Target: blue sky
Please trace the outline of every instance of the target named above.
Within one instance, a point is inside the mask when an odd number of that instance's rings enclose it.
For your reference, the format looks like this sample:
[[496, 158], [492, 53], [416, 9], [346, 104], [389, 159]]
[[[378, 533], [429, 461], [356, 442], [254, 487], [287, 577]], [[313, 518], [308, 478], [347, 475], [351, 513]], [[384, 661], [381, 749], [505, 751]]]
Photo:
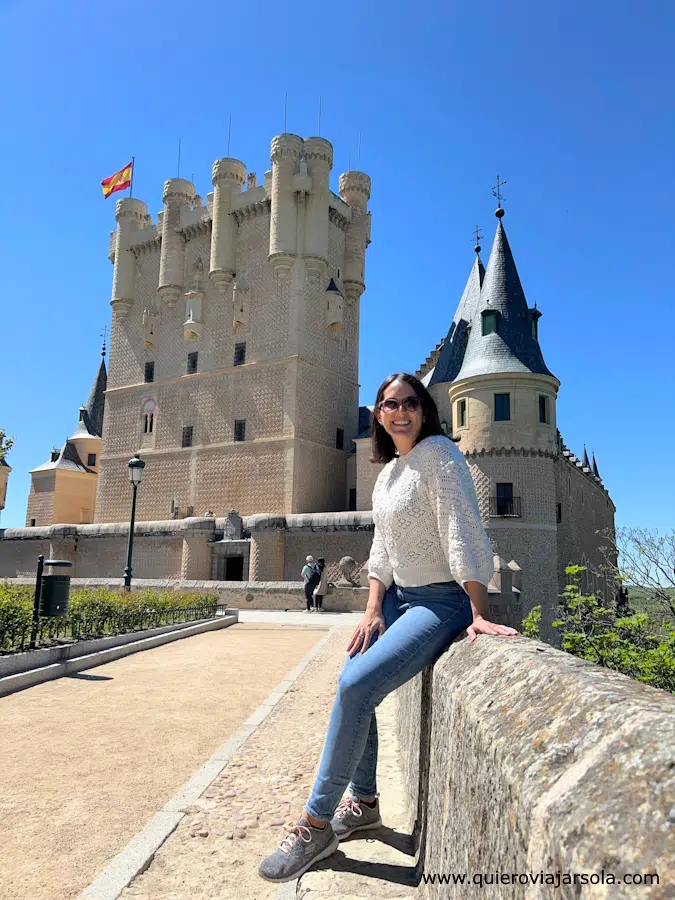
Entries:
[[243, 7], [213, 2], [139, 2], [127, 7], [98, 3], [0, 2], [0, 66], [3, 108], [0, 298], [0, 426], [16, 437], [4, 526], [23, 525], [30, 470], [71, 433], [98, 365], [101, 327], [108, 324], [112, 269], [107, 259], [108, 233], [114, 226], [114, 198], [104, 202], [98, 183], [136, 156], [134, 194], [159, 211], [163, 181], [176, 174], [177, 138], [182, 137], [181, 175], [193, 175], [200, 194], [209, 191], [211, 163], [227, 152], [228, 118], [232, 116], [232, 152], [261, 176], [269, 166], [269, 141], [283, 126], [284, 93], [288, 91], [288, 130], [307, 136], [317, 131], [317, 99], [322, 98], [321, 133], [335, 144], [334, 190], [361, 137], [361, 168], [372, 176], [373, 227], [361, 310], [361, 403], [371, 403], [379, 381], [393, 369], [415, 370], [447, 330], [472, 262], [472, 229], [481, 226], [486, 264], [496, 223], [491, 188], [498, 173], [507, 180], [504, 221], [528, 300], [541, 308], [540, 339], [548, 367], [561, 379], [557, 418], [567, 444], [580, 455], [585, 440], [618, 507], [617, 524], [671, 528], [675, 503], [673, 461], [674, 298], [667, 260], [672, 251], [675, 199], [673, 106], [675, 6], [670, 0], [577, 2], [386, 3], [299, 5], [252, 2]]

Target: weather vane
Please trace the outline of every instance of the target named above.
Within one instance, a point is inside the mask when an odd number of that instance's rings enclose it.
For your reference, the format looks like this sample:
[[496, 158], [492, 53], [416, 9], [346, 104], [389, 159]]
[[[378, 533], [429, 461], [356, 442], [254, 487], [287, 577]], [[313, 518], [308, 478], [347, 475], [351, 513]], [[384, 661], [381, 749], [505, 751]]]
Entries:
[[476, 253], [479, 253], [481, 249], [480, 245], [480, 241], [483, 235], [480, 230], [477, 224], [474, 230], [473, 235], [475, 241], [475, 245], [474, 249]]
[[106, 343], [107, 341], [108, 329], [105, 325], [100, 334], [103, 340], [103, 344], [101, 354], [104, 358], [106, 354]]
[[500, 176], [497, 174], [497, 183], [492, 189], [493, 196], [495, 196], [498, 202], [498, 208], [495, 214], [496, 214], [498, 218], [502, 217], [504, 213], [501, 202], [503, 198], [504, 199], [500, 189], [507, 183], [506, 180], [500, 180]]

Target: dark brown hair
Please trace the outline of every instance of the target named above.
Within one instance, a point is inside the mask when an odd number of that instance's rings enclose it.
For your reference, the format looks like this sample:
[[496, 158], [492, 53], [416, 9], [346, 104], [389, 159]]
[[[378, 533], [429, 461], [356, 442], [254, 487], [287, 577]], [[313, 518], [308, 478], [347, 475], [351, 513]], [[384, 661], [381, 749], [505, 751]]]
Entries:
[[371, 415], [371, 431], [372, 453], [370, 461], [376, 463], [388, 463], [396, 454], [396, 449], [393, 440], [376, 418], [377, 407], [382, 400], [386, 389], [395, 381], [407, 383], [413, 388], [416, 395], [420, 398], [423, 418], [422, 426], [416, 444], [432, 435], [438, 435], [447, 436], [441, 427], [438, 410], [435, 401], [427, 389], [418, 378], [407, 373], [396, 373], [387, 377], [380, 386], [377, 392], [375, 406]]

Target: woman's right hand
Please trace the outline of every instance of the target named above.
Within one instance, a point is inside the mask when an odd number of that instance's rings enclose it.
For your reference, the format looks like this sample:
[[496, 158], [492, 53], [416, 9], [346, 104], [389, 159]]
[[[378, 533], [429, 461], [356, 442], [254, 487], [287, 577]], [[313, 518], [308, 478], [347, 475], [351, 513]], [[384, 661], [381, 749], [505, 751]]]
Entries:
[[381, 607], [373, 608], [367, 607], [363, 618], [357, 626], [346, 649], [351, 658], [358, 653], [365, 653], [374, 634], [382, 635], [385, 630], [385, 623]]

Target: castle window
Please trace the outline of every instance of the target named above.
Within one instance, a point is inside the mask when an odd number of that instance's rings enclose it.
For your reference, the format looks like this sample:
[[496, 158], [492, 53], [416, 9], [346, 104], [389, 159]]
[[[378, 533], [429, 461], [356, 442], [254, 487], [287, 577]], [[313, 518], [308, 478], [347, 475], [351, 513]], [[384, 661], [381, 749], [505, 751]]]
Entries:
[[144, 381], [147, 383], [154, 382], [154, 361], [149, 361], [145, 363]]
[[503, 517], [521, 517], [521, 498], [513, 496], [513, 483], [496, 483], [496, 496], [490, 498], [490, 516]]
[[335, 444], [336, 448], [340, 450], [344, 449], [344, 430], [340, 428], [336, 428], [336, 440]]
[[187, 374], [193, 374], [197, 372], [198, 364], [198, 352], [196, 351], [188, 354], [187, 361]]
[[88, 454], [87, 465], [88, 467], [92, 467], [96, 466], [96, 454], [94, 453], [90, 453]]
[[497, 332], [497, 328], [498, 312], [495, 310], [486, 310], [482, 312], [482, 336]]
[[467, 401], [464, 399], [458, 402], [457, 407], [457, 417], [458, 427], [466, 427], [466, 421]]
[[494, 394], [495, 405], [494, 406], [494, 421], [510, 421], [510, 394], [506, 393]]
[[349, 503], [348, 505], [349, 511], [356, 511], [357, 499], [357, 488], [349, 488]]
[[550, 420], [549, 397], [545, 395], [539, 395], [539, 422], [547, 424], [551, 421]]
[[182, 430], [182, 441], [181, 446], [184, 448], [192, 446], [193, 440], [193, 426], [184, 426]]
[[242, 342], [240, 343], [236, 343], [234, 349], [234, 358], [233, 365], [236, 366], [242, 365], [245, 363], [246, 355], [246, 342]]
[[154, 413], [150, 412], [144, 414], [144, 426], [143, 430], [145, 434], [152, 434], [154, 426]]
[[35, 527], [36, 525], [36, 518], [31, 518], [30, 523], [30, 527]]
[[538, 339], [538, 317], [534, 315], [531, 322], [532, 328], [532, 337], [536, 342]]
[[244, 442], [245, 440], [246, 420], [235, 420], [234, 425], [234, 438], [235, 442]]
[[557, 502], [556, 507], [556, 523], [559, 524], [562, 522], [562, 504]]

